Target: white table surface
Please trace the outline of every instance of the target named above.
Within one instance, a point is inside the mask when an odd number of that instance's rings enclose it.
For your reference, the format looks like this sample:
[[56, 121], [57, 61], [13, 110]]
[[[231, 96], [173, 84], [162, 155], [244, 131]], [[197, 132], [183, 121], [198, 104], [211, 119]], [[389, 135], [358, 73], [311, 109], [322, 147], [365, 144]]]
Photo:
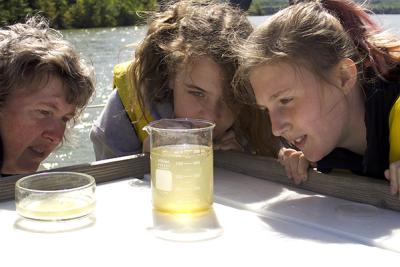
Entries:
[[208, 214], [193, 218], [161, 215], [153, 212], [151, 204], [151, 192], [148, 182], [131, 178], [98, 185], [96, 193], [97, 203], [94, 215], [80, 221], [64, 223], [33, 223], [20, 218], [16, 213], [14, 200], [0, 203], [0, 266], [172, 266], [339, 266], [379, 266], [389, 264], [398, 265], [400, 258], [400, 213], [287, 187], [267, 181], [220, 169], [215, 169], [215, 201], [213, 210]]

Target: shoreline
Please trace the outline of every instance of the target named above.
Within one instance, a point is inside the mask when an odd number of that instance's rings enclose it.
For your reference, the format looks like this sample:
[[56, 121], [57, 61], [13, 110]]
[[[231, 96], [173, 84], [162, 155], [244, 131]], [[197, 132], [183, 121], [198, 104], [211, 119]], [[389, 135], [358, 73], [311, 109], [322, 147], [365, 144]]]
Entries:
[[[249, 10], [249, 16], [267, 16], [275, 14], [277, 12], [286, 7], [267, 7], [262, 10], [254, 11], [256, 10]], [[379, 15], [399, 15], [400, 13], [400, 8], [395, 8], [391, 9], [372, 9], [370, 10], [372, 14]]]

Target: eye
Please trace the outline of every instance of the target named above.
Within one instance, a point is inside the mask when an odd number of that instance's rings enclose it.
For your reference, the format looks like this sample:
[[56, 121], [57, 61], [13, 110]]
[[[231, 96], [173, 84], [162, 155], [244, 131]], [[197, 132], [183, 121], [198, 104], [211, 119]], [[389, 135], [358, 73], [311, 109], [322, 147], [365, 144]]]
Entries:
[[197, 97], [205, 97], [205, 93], [201, 91], [196, 90], [192, 90], [188, 92], [190, 93], [188, 94], [191, 94]]
[[280, 99], [280, 103], [283, 105], [289, 104], [293, 99], [293, 97], [285, 97], [287, 98], [282, 98]]
[[40, 109], [36, 111], [38, 112], [40, 116], [44, 117], [48, 117], [52, 115], [52, 112], [47, 110]]

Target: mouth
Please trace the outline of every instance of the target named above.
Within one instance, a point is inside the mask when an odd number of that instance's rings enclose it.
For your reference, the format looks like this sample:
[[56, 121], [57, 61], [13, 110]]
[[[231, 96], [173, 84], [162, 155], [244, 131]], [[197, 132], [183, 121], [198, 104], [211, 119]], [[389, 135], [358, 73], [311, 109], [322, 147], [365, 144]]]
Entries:
[[33, 158], [37, 158], [37, 159], [41, 160], [47, 157], [48, 153], [48, 149], [46, 149], [38, 147], [30, 147], [28, 148], [30, 152], [33, 157]]
[[292, 139], [290, 142], [290, 143], [295, 146], [301, 150], [303, 150], [305, 144], [307, 139], [307, 135], [304, 135], [299, 137], [295, 139]]

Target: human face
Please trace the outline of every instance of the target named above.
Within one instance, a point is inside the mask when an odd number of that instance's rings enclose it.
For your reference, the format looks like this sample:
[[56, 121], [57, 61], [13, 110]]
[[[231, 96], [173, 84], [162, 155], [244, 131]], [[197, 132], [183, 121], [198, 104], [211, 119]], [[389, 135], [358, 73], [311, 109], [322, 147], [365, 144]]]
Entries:
[[18, 174], [34, 172], [38, 169], [40, 163], [59, 145], [63, 138], [65, 132], [66, 124], [74, 115], [77, 106], [67, 103], [61, 80], [55, 76], [49, 76], [48, 82], [42, 87], [32, 92], [25, 88], [18, 89], [7, 98], [4, 108], [1, 110], [0, 121], [0, 131], [3, 142], [4, 152], [4, 159], [2, 173], [9, 174]]
[[299, 148], [304, 154], [307, 159], [314, 162], [320, 160], [336, 147], [345, 145], [348, 132], [349, 107], [343, 92], [333, 85], [322, 81], [305, 68], [301, 67], [296, 68], [286, 63], [279, 63], [275, 64], [265, 64], [255, 68], [250, 73], [250, 81], [255, 93], [257, 103], [267, 108], [271, 121], [273, 134], [284, 138], [289, 142]]
[[223, 96], [223, 77], [221, 67], [208, 57], [203, 57], [193, 61], [187, 66], [181, 66], [178, 70], [172, 85], [169, 85], [173, 88], [174, 104], [174, 112], [176, 117], [181, 118], [185, 117], [190, 118], [209, 120], [216, 124], [214, 131], [214, 140], [221, 138], [233, 124], [234, 120], [234, 116], [232, 112], [225, 103]]

